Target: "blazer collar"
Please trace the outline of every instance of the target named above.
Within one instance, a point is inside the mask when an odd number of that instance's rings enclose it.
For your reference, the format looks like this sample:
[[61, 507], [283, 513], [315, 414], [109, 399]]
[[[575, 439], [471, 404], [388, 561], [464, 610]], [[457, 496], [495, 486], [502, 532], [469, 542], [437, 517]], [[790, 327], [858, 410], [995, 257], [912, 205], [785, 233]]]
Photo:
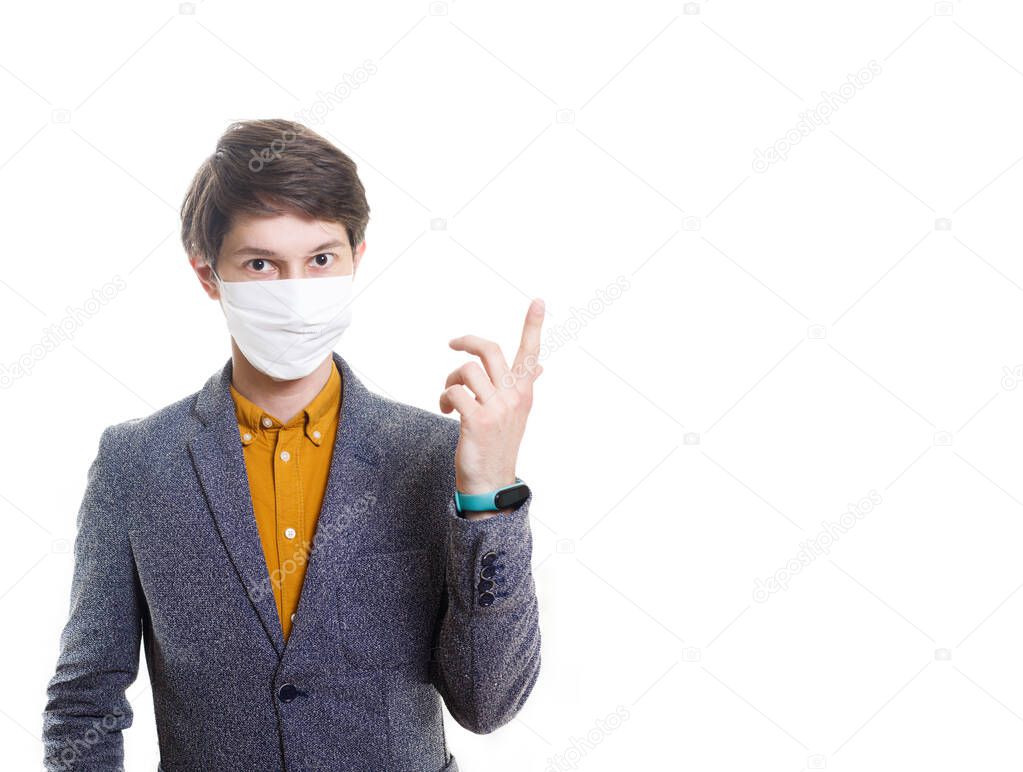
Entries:
[[[335, 577], [358, 541], [357, 534], [382, 517], [379, 463], [383, 454], [377, 438], [386, 420], [386, 408], [380, 397], [366, 388], [344, 358], [334, 352], [333, 358], [341, 375], [342, 388], [339, 420], [322, 506], [303, 582], [295, 624], [287, 642], [288, 651], [301, 646], [316, 624], [330, 624], [328, 616], [335, 608]], [[233, 364], [230, 358], [219, 372], [212, 376], [197, 395], [194, 410], [203, 426], [188, 442], [189, 453], [212, 513], [213, 518], [238, 577], [278, 656], [284, 654], [285, 644], [255, 518], [233, 398], [230, 393]]]

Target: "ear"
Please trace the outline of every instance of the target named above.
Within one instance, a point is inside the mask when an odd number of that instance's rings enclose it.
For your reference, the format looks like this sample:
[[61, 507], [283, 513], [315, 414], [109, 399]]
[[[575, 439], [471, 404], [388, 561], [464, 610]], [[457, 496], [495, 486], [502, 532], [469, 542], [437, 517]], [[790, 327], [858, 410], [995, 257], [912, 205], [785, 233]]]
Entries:
[[357, 269], [366, 248], [366, 242], [364, 239], [356, 249], [353, 254], [353, 276]]
[[213, 276], [212, 269], [202, 258], [196, 255], [189, 255], [189, 261], [200, 282], [201, 285], [208, 296], [212, 299], [219, 300], [219, 289]]

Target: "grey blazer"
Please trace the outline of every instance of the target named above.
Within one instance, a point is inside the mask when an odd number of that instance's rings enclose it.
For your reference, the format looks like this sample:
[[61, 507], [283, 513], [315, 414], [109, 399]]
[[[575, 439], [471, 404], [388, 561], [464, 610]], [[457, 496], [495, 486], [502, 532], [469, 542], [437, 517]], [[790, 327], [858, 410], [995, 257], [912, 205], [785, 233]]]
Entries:
[[[162, 772], [458, 771], [445, 739], [441, 702], [462, 727], [479, 734], [492, 732], [514, 718], [532, 690], [541, 666], [538, 608], [531, 568], [530, 497], [511, 514], [471, 522], [454, 511], [454, 454], [459, 434], [458, 420], [386, 398], [367, 389], [340, 355], [333, 356], [342, 376], [342, 405], [329, 476], [292, 631], [285, 645], [254, 516], [231, 393], [231, 359], [196, 393], [150, 415], [109, 426], [103, 431], [78, 516], [69, 617], [61, 636], [55, 673], [48, 685], [43, 727], [46, 770], [123, 770], [123, 733], [134, 717], [124, 691], [137, 677], [142, 643], [152, 686]], [[489, 596], [481, 590], [481, 573], [496, 583]]]

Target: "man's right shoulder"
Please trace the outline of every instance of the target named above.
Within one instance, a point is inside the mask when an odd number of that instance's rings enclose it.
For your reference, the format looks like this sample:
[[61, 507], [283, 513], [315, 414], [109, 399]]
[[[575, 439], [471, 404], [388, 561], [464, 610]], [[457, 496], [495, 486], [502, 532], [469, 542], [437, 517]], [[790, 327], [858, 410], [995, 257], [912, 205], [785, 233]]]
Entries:
[[147, 415], [127, 419], [107, 426], [103, 431], [100, 442], [101, 452], [107, 447], [118, 456], [121, 463], [131, 466], [144, 466], [158, 465], [166, 461], [168, 456], [181, 453], [186, 448], [188, 440], [194, 435], [201, 424], [195, 411], [199, 390]]

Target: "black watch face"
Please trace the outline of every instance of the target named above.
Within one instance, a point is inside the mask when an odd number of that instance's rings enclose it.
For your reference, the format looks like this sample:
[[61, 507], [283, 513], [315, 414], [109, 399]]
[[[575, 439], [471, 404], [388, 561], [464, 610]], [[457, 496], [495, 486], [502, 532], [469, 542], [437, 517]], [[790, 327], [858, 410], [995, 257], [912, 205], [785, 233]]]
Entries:
[[529, 494], [529, 489], [526, 484], [520, 483], [511, 488], [499, 492], [495, 497], [496, 508], [501, 509], [509, 507], [516, 507], [528, 498]]

